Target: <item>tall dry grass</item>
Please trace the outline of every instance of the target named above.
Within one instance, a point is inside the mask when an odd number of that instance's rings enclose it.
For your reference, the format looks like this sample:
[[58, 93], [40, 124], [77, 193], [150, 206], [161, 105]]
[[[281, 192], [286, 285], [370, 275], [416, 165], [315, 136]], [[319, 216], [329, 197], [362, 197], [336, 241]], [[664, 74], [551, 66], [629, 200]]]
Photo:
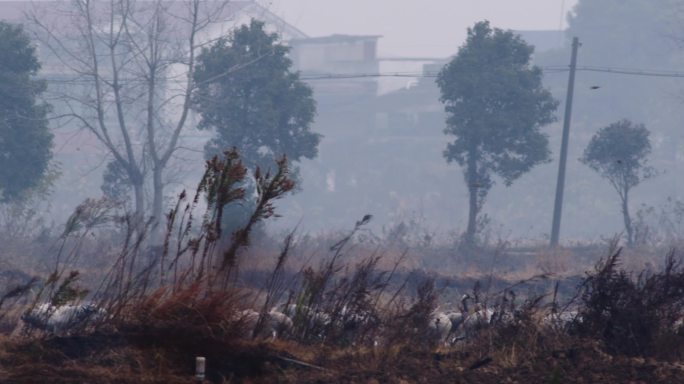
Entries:
[[[155, 232], [154, 221], [140, 222], [109, 200], [88, 200], [78, 207], [54, 243], [51, 270], [42, 280], [32, 279], [0, 295], [0, 320], [9, 312], [17, 298], [33, 290], [28, 311], [43, 302], [56, 306], [88, 300], [104, 309], [107, 315], [99, 321], [56, 335], [25, 328], [24, 338], [0, 346], [0, 364], [10, 367], [0, 377], [18, 381], [31, 379], [31, 355], [37, 356], [33, 371], [65, 380], [100, 377], [105, 381], [171, 381], [192, 375], [191, 358], [200, 354], [210, 360], [209, 379], [216, 382], [260, 378], [296, 382], [305, 377], [326, 381], [344, 373], [352, 381], [378, 376], [381, 371], [397, 377], [417, 377], [406, 369], [416, 369], [429, 363], [428, 375], [435, 380], [447, 372], [455, 378], [463, 372], [482, 372], [495, 365], [500, 371], [513, 370], [556, 355], [569, 359], [588, 345], [612, 356], [646, 356], [672, 360], [681, 360], [682, 316], [684, 312], [684, 272], [674, 253], [669, 254], [661, 271], [651, 268], [635, 274], [619, 267], [622, 255], [615, 244], [610, 255], [582, 278], [572, 295], [562, 294], [558, 277], [573, 263], [573, 253], [567, 249], [558, 260], [551, 254], [526, 250], [512, 251], [506, 242], [487, 248], [468, 249], [466, 254], [455, 254], [458, 250], [422, 243], [411, 249], [405, 242], [388, 250], [380, 244], [359, 243], [372, 216], [364, 216], [346, 233], [319, 242], [310, 257], [292, 261], [296, 249], [304, 244], [294, 231], [286, 235], [276, 252], [252, 252], [251, 235], [260, 222], [277, 216], [274, 203], [294, 188], [286, 159], [279, 160], [273, 172], [253, 171], [258, 193], [256, 208], [243, 227], [230, 234], [224, 230], [223, 207], [246, 198], [243, 183], [249, 173], [234, 150], [208, 161], [205, 172], [193, 195], [183, 192], [167, 215], [160, 237]], [[474, 331], [456, 328], [445, 341], [436, 337], [430, 322], [435, 312], [458, 309], [458, 303], [447, 304], [446, 293], [452, 298], [467, 292], [473, 298], [475, 310], [492, 310], [491, 320]], [[105, 272], [74, 268], [95, 252], [91, 240], [109, 231], [116, 234], [103, 237], [118, 245]], [[416, 251], [431, 248], [434, 258], [421, 266], [451, 260], [448, 269], [435, 273], [405, 268]], [[537, 269], [525, 277], [517, 274], [514, 281], [496, 280], [501, 267], [530, 256]], [[268, 331], [273, 309], [290, 312], [294, 326], [273, 341]], [[568, 327], [549, 327], [544, 317], [573, 309], [579, 313]], [[464, 272], [474, 283], [453, 293], [446, 275]], [[266, 270], [259, 284], [245, 282], [246, 264]], [[95, 271], [98, 284], [84, 280]], [[248, 314], [247, 308], [257, 311], [256, 321]], [[205, 211], [197, 212], [203, 201], [207, 202]], [[465, 267], [477, 263], [477, 273]], [[271, 260], [254, 259], [270, 254]]]

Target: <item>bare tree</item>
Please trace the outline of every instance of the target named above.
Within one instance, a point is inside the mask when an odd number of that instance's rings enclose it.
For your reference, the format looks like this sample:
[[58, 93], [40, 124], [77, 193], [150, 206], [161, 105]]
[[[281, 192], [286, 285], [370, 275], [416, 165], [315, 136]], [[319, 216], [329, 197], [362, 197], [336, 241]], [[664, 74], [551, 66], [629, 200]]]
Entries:
[[[157, 221], [162, 217], [165, 177], [165, 170], [179, 146], [179, 138], [187, 123], [190, 105], [190, 97], [196, 85], [193, 81], [196, 54], [202, 45], [210, 42], [215, 30], [222, 30], [221, 24], [229, 20], [231, 11], [227, 1], [160, 1], [112, 0], [106, 1], [76, 0], [68, 2], [44, 3], [29, 14], [42, 47], [64, 74], [68, 76], [65, 82], [69, 84], [58, 95], [63, 107], [60, 117], [72, 119], [93, 134], [109, 153], [115, 166], [120, 169], [133, 190], [136, 216], [140, 219], [149, 211]], [[152, 187], [151, 210], [146, 207], [145, 186]]]

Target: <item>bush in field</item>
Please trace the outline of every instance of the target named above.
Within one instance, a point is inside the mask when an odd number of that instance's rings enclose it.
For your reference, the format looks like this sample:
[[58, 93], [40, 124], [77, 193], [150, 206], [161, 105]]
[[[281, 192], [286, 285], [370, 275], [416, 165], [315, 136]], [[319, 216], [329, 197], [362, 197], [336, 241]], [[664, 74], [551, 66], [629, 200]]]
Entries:
[[684, 312], [684, 269], [681, 262], [677, 261], [672, 253], [667, 257], [663, 271], [659, 272], [643, 271], [636, 276], [619, 268], [620, 251], [618, 250], [605, 260], [598, 263], [594, 272], [587, 276], [580, 287], [581, 306], [579, 316], [581, 320], [574, 327], [579, 336], [585, 336], [602, 340], [611, 352], [637, 356], [668, 356], [684, 342], [684, 336], [681, 331], [681, 317]]

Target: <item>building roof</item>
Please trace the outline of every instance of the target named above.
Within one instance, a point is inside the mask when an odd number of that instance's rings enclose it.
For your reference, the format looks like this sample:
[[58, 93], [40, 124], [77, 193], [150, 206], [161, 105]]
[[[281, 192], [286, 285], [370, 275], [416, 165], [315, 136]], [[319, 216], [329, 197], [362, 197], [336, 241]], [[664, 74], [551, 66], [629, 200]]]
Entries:
[[334, 35], [319, 37], [314, 37], [298, 39], [294, 39], [290, 40], [290, 44], [316, 44], [323, 43], [321, 44], [332, 43], [352, 43], [360, 41], [370, 41], [368, 40], [376, 41], [383, 36], [379, 35], [355, 35], [333, 34]]

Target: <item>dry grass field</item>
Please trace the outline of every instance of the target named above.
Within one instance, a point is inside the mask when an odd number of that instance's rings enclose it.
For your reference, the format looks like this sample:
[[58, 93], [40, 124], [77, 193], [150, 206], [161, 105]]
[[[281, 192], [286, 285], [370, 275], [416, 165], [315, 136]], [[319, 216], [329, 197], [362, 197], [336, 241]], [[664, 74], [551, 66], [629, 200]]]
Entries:
[[[455, 242], [414, 242], [373, 236], [365, 229], [371, 217], [363, 217], [346, 232], [306, 237], [293, 232], [280, 238], [263, 234], [258, 225], [275, 214], [273, 202], [293, 187], [282, 162], [279, 173], [255, 176], [263, 193], [256, 210], [243, 227], [229, 236], [221, 236], [221, 210], [214, 208], [242, 197], [234, 182], [245, 175], [228, 159], [209, 163], [204, 179], [193, 196], [183, 193], [161, 229], [139, 221], [108, 200], [90, 200], [81, 205], [59, 233], [26, 230], [5, 238], [0, 267], [0, 383], [195, 383], [195, 357], [206, 357], [205, 382], [362, 383], [549, 383], [684, 382], [684, 269], [676, 252], [654, 246], [621, 250], [616, 239], [605, 244], [583, 244], [551, 250], [544, 245], [499, 243], [467, 248]], [[210, 202], [206, 212], [194, 212], [202, 200]]]

